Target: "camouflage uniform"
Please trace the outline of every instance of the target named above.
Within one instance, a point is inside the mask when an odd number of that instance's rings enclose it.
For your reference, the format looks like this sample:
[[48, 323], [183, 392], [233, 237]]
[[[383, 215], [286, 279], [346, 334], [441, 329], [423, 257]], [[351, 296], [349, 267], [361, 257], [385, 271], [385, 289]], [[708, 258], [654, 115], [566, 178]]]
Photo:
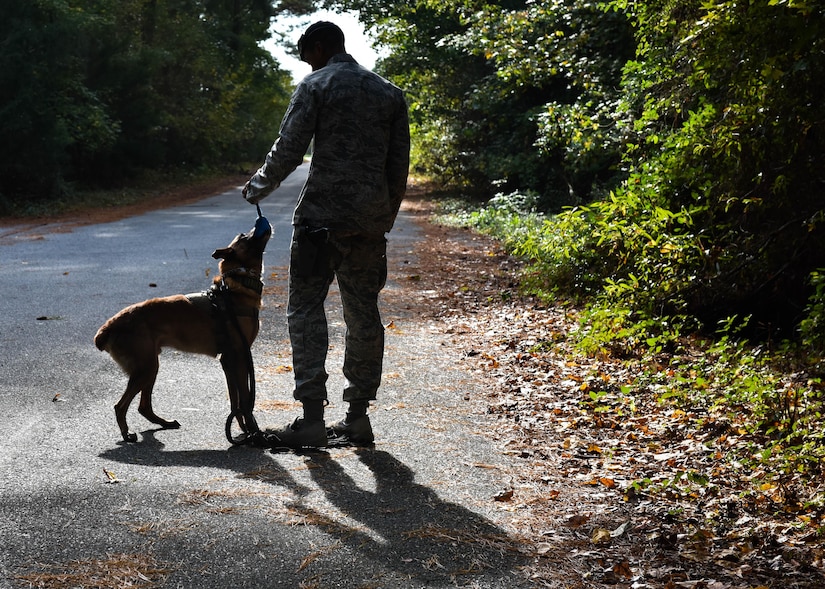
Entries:
[[279, 136], [263, 165], [249, 182], [247, 199], [254, 203], [274, 190], [301, 162], [313, 138], [313, 156], [308, 177], [293, 215], [289, 294], [287, 313], [295, 375], [295, 398], [301, 400], [326, 399], [328, 333], [324, 302], [333, 279], [337, 277], [347, 329], [343, 371], [346, 381], [344, 401], [374, 400], [381, 379], [384, 333], [377, 302], [387, 276], [385, 233], [391, 230], [405, 192], [409, 162], [409, 128], [406, 102], [400, 89], [356, 63], [349, 54], [334, 55], [324, 67], [307, 75], [295, 90], [281, 126]]

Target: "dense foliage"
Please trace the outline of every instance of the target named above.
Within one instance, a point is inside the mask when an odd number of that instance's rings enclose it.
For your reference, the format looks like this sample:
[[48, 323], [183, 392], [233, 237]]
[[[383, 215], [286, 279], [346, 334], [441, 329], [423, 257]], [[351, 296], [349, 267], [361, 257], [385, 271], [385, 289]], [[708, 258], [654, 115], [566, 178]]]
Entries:
[[825, 266], [825, 236], [823, 232], [825, 88], [817, 78], [825, 63], [825, 13], [818, 3], [799, 0], [720, 1], [712, 3], [695, 0], [639, 2], [619, 0], [600, 4], [583, 0], [436, 1], [388, 2], [351, 0], [330, 3], [357, 9], [391, 51], [381, 68], [410, 93], [417, 141], [416, 167], [441, 181], [488, 197], [499, 192], [482, 222], [509, 225], [525, 222], [515, 248], [536, 260], [535, 284], [553, 293], [606, 300], [607, 307], [627, 309], [629, 322], [664, 316], [690, 317], [691, 325], [713, 326], [729, 316], [752, 317], [751, 326], [765, 334], [802, 325], [809, 342], [819, 341], [820, 320], [805, 314], [825, 307], [819, 300], [824, 291], [817, 268]]
[[817, 72], [825, 65], [825, 13], [811, 4], [765, 0], [751, 3], [724, 2], [636, 3], [627, 6], [633, 17], [640, 41], [637, 58], [627, 64], [624, 85], [634, 127], [625, 152], [632, 165], [630, 179], [614, 197], [583, 213], [595, 223], [624, 228], [619, 239], [607, 239], [622, 251], [621, 263], [602, 276], [634, 291], [632, 303], [648, 310], [687, 311], [709, 322], [732, 315], [752, 316], [767, 328], [796, 326], [803, 316], [810, 273], [825, 262], [822, 223], [825, 103]]
[[8, 0], [0, 4], [0, 125], [5, 140], [0, 147], [0, 212], [4, 200], [51, 199], [66, 191], [69, 185], [90, 186], [119, 185], [146, 169], [201, 169], [260, 157], [272, 140], [290, 91], [291, 79], [258, 44], [268, 37], [269, 21], [276, 13], [270, 0]]

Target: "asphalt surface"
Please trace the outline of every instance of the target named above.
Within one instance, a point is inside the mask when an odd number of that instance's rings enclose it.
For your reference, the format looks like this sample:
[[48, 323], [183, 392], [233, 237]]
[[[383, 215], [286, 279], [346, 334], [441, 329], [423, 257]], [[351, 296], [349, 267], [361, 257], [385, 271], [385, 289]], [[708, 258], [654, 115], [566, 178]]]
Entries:
[[[375, 448], [276, 454], [248, 447], [229, 447], [222, 430], [229, 407], [223, 375], [216, 359], [164, 350], [154, 396], [156, 413], [181, 422], [181, 430], [160, 430], [139, 416], [135, 400], [127, 416], [138, 443], [122, 443], [112, 411], [126, 384], [116, 364], [92, 344], [93, 334], [107, 318], [126, 305], [151, 297], [204, 290], [218, 269], [210, 253], [253, 225], [256, 211], [242, 200], [238, 190], [185, 206], [160, 210], [115, 222], [63, 230], [49, 226], [0, 227], [0, 416], [0, 587], [85, 587], [138, 586], [213, 588], [239, 587], [374, 588], [461, 587], [498, 588], [528, 586], [520, 574], [519, 541], [506, 531], [507, 513], [492, 499], [505, 485], [502, 454], [485, 437], [486, 419], [463, 399], [481, 384], [462, 372], [441, 333], [396, 303], [404, 297], [390, 295], [381, 311], [388, 326], [384, 384], [371, 414], [376, 437]], [[256, 415], [261, 426], [285, 424], [300, 413], [291, 396], [291, 363], [283, 309], [291, 213], [306, 170], [300, 167], [279, 190], [260, 204], [275, 229], [265, 256], [266, 277], [262, 331], [253, 347], [259, 393]], [[388, 294], [396, 293], [416, 266], [416, 242], [424, 237], [410, 217], [402, 213], [390, 237]], [[331, 327], [329, 420], [344, 415], [340, 397], [343, 324], [334, 287], [328, 310]], [[113, 582], [124, 562], [132, 563], [141, 576]]]

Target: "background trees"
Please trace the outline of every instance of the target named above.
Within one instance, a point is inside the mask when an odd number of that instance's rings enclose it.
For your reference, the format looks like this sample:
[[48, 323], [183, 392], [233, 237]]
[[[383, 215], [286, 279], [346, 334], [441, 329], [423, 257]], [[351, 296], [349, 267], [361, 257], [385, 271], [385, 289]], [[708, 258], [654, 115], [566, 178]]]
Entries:
[[[633, 130], [625, 153], [633, 171], [629, 182], [619, 193], [619, 201], [639, 200], [631, 212], [643, 223], [657, 207], [681, 216], [678, 222], [667, 223], [653, 234], [680, 239], [666, 258], [669, 291], [652, 286], [663, 282], [663, 272], [648, 272], [651, 295], [647, 304], [686, 309], [710, 321], [735, 314], [754, 317], [765, 327], [791, 328], [804, 316], [810, 272], [823, 264], [823, 146], [823, 90], [814, 73], [825, 64], [823, 12], [812, 3], [765, 0], [743, 4], [738, 2], [616, 3], [618, 9], [628, 9], [640, 40], [637, 57], [627, 65], [624, 81]], [[627, 267], [641, 267], [636, 251], [630, 254], [637, 259]], [[618, 218], [618, 207], [607, 213]]]
[[269, 0], [11, 0], [0, 5], [0, 125], [5, 139], [0, 148], [0, 199], [48, 199], [60, 196], [71, 183], [83, 186], [118, 185], [146, 169], [202, 169], [260, 157], [272, 141], [290, 92], [291, 79], [258, 44], [268, 37], [269, 21], [276, 11]]
[[362, 19], [373, 26], [379, 41], [390, 49], [390, 56], [381, 63], [381, 71], [407, 90], [410, 100], [416, 140], [416, 168], [449, 184], [487, 197], [499, 191], [524, 190], [536, 193], [547, 209], [590, 199], [616, 183], [619, 177], [620, 139], [615, 132], [616, 105], [622, 65], [633, 55], [634, 42], [629, 21], [622, 13], [601, 11], [596, 4], [579, 0], [479, 2], [472, 0], [441, 2], [426, 0], [383, 2], [354, 0], [326, 3], [360, 11]]
[[808, 342], [822, 342], [819, 315], [825, 304], [825, 236], [823, 232], [825, 87], [817, 78], [825, 65], [825, 16], [819, 4], [810, 0], [699, 1], [477, 0], [296, 0], [275, 5], [269, 0], [12, 0], [0, 5], [0, 127], [6, 140], [0, 146], [0, 199], [54, 198], [71, 185], [115, 185], [147, 169], [194, 169], [256, 159], [269, 147], [288, 99], [289, 78], [260, 46], [276, 11], [306, 12], [313, 6], [357, 10], [387, 52], [378, 69], [405, 89], [410, 102], [416, 170], [486, 202], [523, 221], [532, 212], [529, 237], [517, 246], [536, 261], [535, 283], [550, 292], [596, 297], [631, 318], [688, 315], [707, 327], [731, 315], [750, 316], [766, 330], [802, 326]]

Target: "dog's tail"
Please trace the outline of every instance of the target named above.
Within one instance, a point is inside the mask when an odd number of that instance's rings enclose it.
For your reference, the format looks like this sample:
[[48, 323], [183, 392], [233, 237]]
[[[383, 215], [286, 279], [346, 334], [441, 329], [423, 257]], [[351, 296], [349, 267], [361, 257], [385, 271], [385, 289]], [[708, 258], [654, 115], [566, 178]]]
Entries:
[[110, 333], [109, 326], [108, 322], [99, 329], [94, 337], [94, 343], [97, 348], [101, 351], [106, 351], [109, 339]]

